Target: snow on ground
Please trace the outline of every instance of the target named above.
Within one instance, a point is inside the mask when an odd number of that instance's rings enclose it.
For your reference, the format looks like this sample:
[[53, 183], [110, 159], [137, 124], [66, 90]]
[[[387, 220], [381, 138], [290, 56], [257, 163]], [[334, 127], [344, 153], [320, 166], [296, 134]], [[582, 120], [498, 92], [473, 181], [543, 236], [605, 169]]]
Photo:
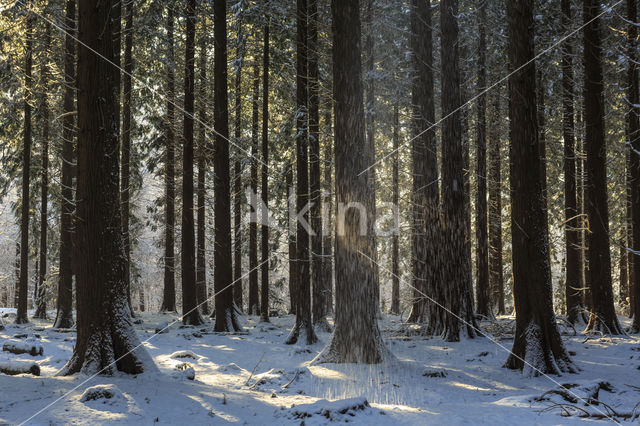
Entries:
[[[142, 314], [136, 329], [163, 374], [153, 375], [102, 377], [54, 377], [72, 353], [76, 332], [58, 332], [51, 329], [51, 321], [36, 321], [24, 326], [9, 324], [11, 318], [5, 318], [5, 329], [0, 332], [0, 344], [18, 339], [41, 344], [44, 350], [42, 355], [0, 353], [0, 363], [22, 360], [35, 361], [41, 366], [41, 376], [0, 374], [0, 423], [16, 424], [28, 420], [28, 424], [202, 424], [299, 425], [352, 424], [356, 425], [471, 424], [511, 425], [516, 424], [571, 424], [584, 421], [577, 416], [587, 413], [596, 415], [609, 414], [608, 409], [630, 415], [640, 400], [640, 339], [636, 336], [620, 338], [587, 338], [571, 331], [564, 338], [581, 372], [552, 378], [556, 383], [545, 377], [528, 378], [501, 367], [507, 356], [505, 351], [485, 337], [451, 344], [438, 338], [408, 337], [398, 317], [386, 317], [380, 323], [387, 345], [397, 359], [380, 366], [337, 365], [308, 366], [310, 362], [322, 348], [330, 335], [320, 333], [322, 342], [310, 347], [302, 345], [287, 346], [282, 344], [295, 320], [293, 316], [272, 318], [272, 324], [261, 324], [258, 317], [242, 317], [246, 333], [232, 334], [213, 334], [211, 323], [201, 327], [181, 327], [180, 323], [173, 324], [167, 333], [155, 334], [158, 324], [172, 322], [177, 316], [168, 314]], [[504, 318], [491, 329], [508, 330], [513, 324], [508, 318]], [[510, 349], [512, 341], [504, 335], [501, 344]], [[595, 405], [593, 399], [606, 403]]]

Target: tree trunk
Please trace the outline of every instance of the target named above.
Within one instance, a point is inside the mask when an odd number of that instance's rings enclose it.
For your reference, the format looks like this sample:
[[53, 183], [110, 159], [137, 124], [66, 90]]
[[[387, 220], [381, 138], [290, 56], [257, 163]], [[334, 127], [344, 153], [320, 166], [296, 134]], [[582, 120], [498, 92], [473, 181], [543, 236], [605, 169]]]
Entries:
[[269, 322], [269, 233], [268, 201], [268, 172], [269, 150], [268, 140], [269, 130], [269, 62], [269, 21], [264, 27], [263, 54], [263, 84], [262, 115], [262, 159], [261, 182], [261, 190], [262, 204], [264, 208], [262, 212], [261, 242], [261, 321], [265, 322]]
[[74, 325], [73, 314], [73, 270], [72, 266], [73, 252], [72, 242], [74, 205], [73, 176], [75, 122], [74, 111], [76, 111], [74, 87], [75, 83], [75, 54], [76, 0], [66, 0], [64, 71], [63, 127], [62, 135], [61, 188], [61, 203], [60, 224], [59, 275], [56, 318], [54, 322], [54, 328], [70, 328]]
[[291, 223], [295, 214], [295, 190], [293, 180], [293, 165], [289, 163], [286, 175], [286, 180], [288, 203], [290, 212], [287, 216], [288, 220], [288, 245], [289, 267], [289, 285], [290, 307], [289, 314], [297, 314], [297, 303], [298, 291], [297, 276], [296, 246], [295, 223]]
[[216, 135], [215, 142], [214, 171], [214, 191], [215, 195], [214, 210], [215, 241], [214, 260], [214, 279], [216, 322], [214, 328], [216, 332], [240, 331], [241, 328], [237, 321], [233, 300], [233, 283], [231, 235], [231, 223], [230, 214], [231, 210], [230, 193], [228, 104], [227, 81], [227, 39], [226, 16], [226, 2], [214, 2], [214, 83], [215, 87], [214, 100], [214, 126]]
[[[468, 216], [466, 212], [464, 174], [465, 169], [461, 128], [461, 112], [456, 110], [461, 104], [458, 47], [458, 26], [457, 22], [458, 0], [441, 0], [441, 38], [442, 94], [441, 99], [443, 117], [450, 116], [442, 123], [442, 210], [443, 238], [450, 245], [446, 253], [442, 253], [443, 281], [446, 286], [444, 299], [448, 310], [444, 315], [443, 328], [445, 341], [458, 341], [462, 331], [469, 337], [474, 337], [476, 332], [475, 320], [473, 314], [473, 307], [470, 302], [471, 286], [470, 253], [466, 241]], [[458, 261], [451, 262], [452, 257]]]
[[258, 157], [259, 105], [259, 79], [260, 73], [257, 61], [253, 66], [254, 71], [253, 78], [252, 111], [251, 155], [250, 164], [250, 179], [251, 197], [250, 204], [252, 209], [251, 214], [251, 219], [249, 225], [249, 313], [252, 315], [260, 315], [260, 310], [258, 276], [258, 251], [257, 242], [258, 208], [257, 189], [258, 181]]
[[[590, 307], [591, 301], [588, 267], [587, 248], [587, 228], [586, 205], [585, 197], [586, 191], [586, 174], [585, 170], [586, 164], [586, 159], [584, 139], [584, 123], [582, 117], [582, 110], [579, 108], [576, 119], [577, 123], [576, 128], [583, 130], [577, 133], [576, 137], [577, 155], [576, 161], [577, 191], [577, 204], [579, 211], [579, 219], [580, 231], [579, 235], [580, 241], [580, 272], [583, 306]], [[586, 313], [582, 313], [586, 323], [588, 319]]]
[[[394, 154], [392, 166], [392, 203], [395, 209], [394, 214], [394, 223], [396, 227], [399, 223], [399, 213], [398, 209], [399, 203], [399, 156], [398, 152], [399, 142], [399, 111], [398, 100], [393, 107], [393, 150]], [[399, 258], [399, 239], [398, 230], [394, 230], [392, 237], [392, 265], [391, 269], [392, 277], [392, 287], [391, 308], [390, 313], [396, 315], [400, 314], [400, 281]]]
[[628, 71], [629, 85], [628, 99], [632, 107], [629, 113], [630, 157], [631, 183], [632, 237], [632, 251], [628, 257], [631, 268], [630, 279], [630, 291], [633, 302], [633, 321], [631, 332], [636, 333], [640, 332], [640, 285], [640, 112], [639, 73], [637, 61], [638, 57], [637, 52], [638, 45], [637, 40], [638, 31], [637, 26], [637, 0], [627, 0], [629, 28], [628, 32], [629, 48], [629, 67]]
[[131, 108], [132, 84], [131, 75], [133, 71], [132, 51], [133, 35], [133, 0], [123, 1], [125, 5], [125, 33], [124, 35], [125, 43], [123, 85], [122, 120], [121, 151], [121, 173], [120, 202], [122, 213], [122, 229], [126, 263], [125, 266], [125, 279], [130, 306], [131, 308], [131, 273], [130, 269], [131, 257], [130, 228], [129, 224], [130, 220], [130, 170], [131, 148]]
[[197, 304], [202, 315], [209, 315], [209, 311], [207, 291], [206, 268], [206, 244], [205, 240], [206, 220], [205, 195], [206, 193], [206, 178], [208, 158], [206, 126], [202, 123], [207, 123], [208, 119], [206, 112], [207, 108], [207, 74], [206, 70], [207, 62], [207, 45], [206, 47], [207, 28], [203, 23], [203, 33], [200, 37], [199, 74], [200, 86], [199, 90], [198, 115], [199, 120], [198, 149], [197, 205], [196, 280]]
[[49, 123], [50, 115], [48, 101], [49, 81], [48, 53], [50, 49], [51, 39], [51, 26], [47, 22], [45, 32], [45, 37], [43, 49], [47, 54], [43, 59], [43, 63], [41, 71], [41, 82], [43, 89], [41, 109], [42, 121], [42, 148], [41, 193], [40, 238], [40, 252], [38, 272], [38, 290], [36, 300], [37, 307], [34, 318], [47, 319], [46, 307], [47, 289], [48, 285], [45, 281], [47, 276], [47, 259], [48, 205], [49, 176], [48, 172], [49, 162], [49, 133], [50, 127]]
[[31, 121], [32, 109], [31, 103], [33, 86], [32, 73], [33, 49], [33, 36], [34, 16], [31, 12], [27, 12], [25, 37], [26, 37], [25, 57], [24, 114], [22, 183], [21, 212], [20, 275], [18, 293], [18, 301], [17, 314], [15, 322], [18, 324], [28, 323], [27, 311], [28, 291], [29, 232], [30, 194], [30, 178], [32, 131], [32, 125]]
[[483, 2], [480, 7], [480, 12], [478, 58], [478, 88], [481, 92], [477, 105], [476, 180], [477, 184], [476, 205], [476, 266], [477, 270], [476, 291], [476, 313], [485, 317], [492, 317], [491, 306], [490, 302], [488, 252], [487, 217], [487, 182], [485, 178], [487, 174], [486, 153], [486, 96], [484, 92], [487, 84], [486, 55], [487, 47], [486, 43], [487, 3]]
[[622, 331], [614, 309], [611, 270], [611, 263], [609, 241], [609, 216], [607, 199], [606, 148], [604, 114], [602, 59], [600, 21], [597, 15], [600, 11], [600, 0], [584, 0], [583, 18], [586, 25], [584, 29], [584, 61], [585, 71], [584, 80], [585, 150], [587, 154], [586, 170], [587, 178], [586, 196], [588, 225], [589, 231], [587, 236], [591, 299], [592, 299], [589, 322], [586, 330], [620, 335]]
[[167, 39], [168, 45], [166, 61], [167, 65], [167, 109], [165, 121], [165, 238], [164, 269], [164, 280], [163, 299], [161, 311], [166, 312], [176, 312], [175, 299], [175, 254], [174, 250], [175, 238], [175, 155], [174, 117], [175, 113], [174, 102], [175, 98], [174, 31], [174, 9], [170, 6], [167, 10]]
[[183, 142], [183, 200], [181, 238], [182, 245], [181, 256], [182, 278], [182, 320], [185, 325], [201, 325], [204, 321], [200, 314], [197, 304], [196, 273], [196, 264], [193, 197], [194, 198], [193, 166], [194, 156], [194, 116], [195, 42], [196, 0], [188, 0], [186, 7], [185, 73], [184, 84], [184, 119]]
[[[234, 162], [234, 180], [233, 184], [234, 204], [234, 219], [233, 258], [233, 281], [235, 284], [233, 290], [234, 303], [236, 307], [241, 313], [244, 308], [243, 303], [242, 253], [242, 235], [241, 231], [242, 213], [242, 167], [240, 159], [236, 158]], [[234, 138], [237, 144], [241, 141], [242, 107], [241, 79], [243, 66], [244, 42], [242, 31], [242, 22], [238, 20], [237, 38], [239, 43], [238, 64], [235, 77], [235, 95], [234, 118]]]
[[313, 324], [328, 331], [329, 327], [326, 318], [324, 293], [322, 245], [323, 241], [320, 163], [319, 100], [318, 60], [318, 9], [317, 0], [309, 0], [308, 37], [309, 96], [308, 100], [309, 104], [309, 153], [310, 175], [309, 184], [311, 209], [310, 210], [310, 222], [313, 233], [311, 240], [311, 262], [313, 302], [312, 309]]
[[116, 47], [112, 38], [101, 35], [113, 33], [113, 1], [107, 0], [96, 4], [93, 0], [80, 0], [79, 5], [79, 37], [77, 85], [78, 89], [78, 174], [77, 219], [75, 224], [77, 251], [77, 340], [72, 357], [61, 371], [64, 376], [80, 372], [87, 374], [112, 374], [116, 370], [131, 374], [157, 370], [151, 358], [141, 344], [133, 327], [127, 300], [125, 276], [126, 268], [119, 202], [118, 111], [115, 98], [118, 71], [115, 67], [105, 66], [102, 58], [113, 62]]
[[[540, 136], [537, 125], [535, 67], [533, 63], [509, 77], [509, 108], [511, 143], [510, 152], [510, 175], [512, 214], [512, 246], [514, 286], [514, 299], [516, 314], [516, 331], [512, 351], [505, 364], [506, 368], [523, 370], [525, 375], [558, 374], [562, 371], [575, 371], [572, 363], [565, 349], [556, 326], [553, 309], [550, 266], [548, 262], [548, 236], [545, 232], [545, 219], [542, 181], [538, 141]], [[525, 0], [518, 2], [508, 2], [509, 54], [510, 71], [518, 69], [534, 57], [534, 41], [533, 0]]]
[[[574, 80], [572, 59], [573, 53], [572, 40], [568, 40], [563, 43], [562, 50], [562, 88], [564, 159], [565, 228], [566, 268], [565, 294], [567, 318], [570, 324], [575, 324], [579, 319], [579, 314], [582, 309], [581, 285], [580, 274], [579, 219], [577, 206], [576, 187], [576, 164], [573, 89]], [[571, 9], [570, 0], [561, 0], [562, 28], [569, 29], [571, 21]]]
[[324, 236], [322, 245], [323, 251], [323, 271], [325, 314], [333, 313], [333, 245], [331, 221], [333, 210], [333, 202], [334, 190], [332, 180], [333, 160], [332, 111], [333, 100], [329, 97], [326, 103], [325, 118], [326, 138], [324, 144], [324, 185], [326, 193], [326, 202], [323, 212], [323, 232]]
[[488, 184], [489, 200], [488, 204], [489, 212], [489, 276], [492, 298], [492, 304], [498, 315], [505, 315], [504, 279], [503, 274], [503, 252], [502, 229], [502, 177], [500, 148], [501, 144], [500, 124], [502, 117], [500, 113], [500, 93], [499, 92], [494, 95], [492, 115], [490, 129], [488, 159], [489, 157]]
[[[383, 342], [376, 320], [377, 308], [376, 299], [377, 275], [373, 262], [376, 248], [370, 234], [374, 232], [375, 224], [371, 220], [374, 216], [373, 171], [367, 168], [372, 164], [372, 151], [366, 147], [360, 44], [361, 32], [359, 13], [359, 0], [332, 0], [331, 5], [333, 24], [333, 93], [335, 101], [335, 117], [336, 193], [338, 205], [345, 206], [357, 202], [366, 209], [350, 208], [343, 212], [339, 211], [336, 220], [336, 311], [334, 332], [328, 344], [313, 362], [318, 363], [361, 363], [372, 364], [381, 362], [390, 355]], [[353, 155], [354, 152], [366, 152], [370, 155]], [[361, 232], [361, 223], [366, 233]]]
[[298, 290], [297, 294], [296, 323], [286, 340], [286, 344], [293, 344], [297, 342], [301, 333], [305, 336], [303, 341], [307, 344], [314, 344], [317, 340], [313, 327], [311, 315], [311, 300], [309, 247], [310, 235], [313, 231], [307, 228], [309, 216], [309, 169], [308, 152], [309, 148], [307, 95], [308, 51], [308, 7], [307, 0], [297, 0], [297, 10], [296, 14], [297, 26], [297, 37], [296, 52], [297, 56], [296, 95], [297, 106], [296, 133], [296, 214], [300, 217], [296, 225], [296, 266]]

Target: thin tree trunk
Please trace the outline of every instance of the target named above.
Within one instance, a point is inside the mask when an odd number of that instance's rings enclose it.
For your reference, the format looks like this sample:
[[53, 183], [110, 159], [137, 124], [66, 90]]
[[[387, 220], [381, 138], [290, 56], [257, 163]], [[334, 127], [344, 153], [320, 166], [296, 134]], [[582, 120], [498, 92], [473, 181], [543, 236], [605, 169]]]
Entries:
[[[556, 326], [552, 300], [551, 275], [548, 259], [548, 235], [545, 231], [545, 220], [542, 177], [538, 142], [540, 135], [537, 125], [536, 88], [535, 64], [531, 64], [517, 73], [511, 74], [509, 81], [509, 110], [511, 139], [510, 156], [510, 174], [512, 217], [512, 236], [514, 291], [514, 299], [516, 314], [516, 331], [512, 351], [504, 367], [523, 370], [524, 375], [558, 374], [562, 371], [575, 371]], [[507, 10], [509, 34], [509, 60], [510, 70], [518, 69], [534, 57], [534, 37], [533, 0], [525, 0], [518, 2], [508, 2]]]
[[77, 219], [75, 224], [77, 251], [77, 339], [73, 354], [60, 374], [66, 375], [81, 372], [85, 374], [112, 374], [116, 370], [131, 374], [157, 371], [153, 361], [141, 344], [133, 327], [127, 300], [125, 276], [126, 269], [119, 203], [119, 142], [118, 121], [119, 113], [116, 102], [116, 89], [118, 69], [105, 65], [102, 58], [113, 62], [116, 47], [112, 38], [102, 36], [113, 32], [113, 3], [109, 0], [96, 3], [92, 0], [81, 0], [79, 4], [78, 97], [78, 174]]
[[49, 73], [48, 64], [49, 53], [51, 41], [51, 26], [47, 22], [45, 32], [45, 37], [43, 49], [45, 53], [41, 73], [41, 83], [43, 88], [41, 113], [42, 117], [42, 148], [41, 193], [40, 237], [40, 254], [38, 272], [38, 290], [36, 300], [37, 307], [34, 318], [47, 319], [46, 307], [47, 287], [45, 282], [47, 274], [47, 261], [48, 205], [49, 176], [48, 172], [49, 162], [49, 133], [50, 127], [49, 123], [50, 115], [48, 101], [48, 77]]
[[586, 330], [616, 335], [623, 333], [616, 315], [613, 300], [609, 238], [609, 216], [607, 198], [606, 150], [604, 110], [602, 60], [600, 20], [597, 16], [601, 6], [599, 0], [584, 0], [583, 18], [586, 25], [584, 32], [584, 59], [585, 73], [584, 80], [585, 148], [587, 155], [586, 169], [587, 173], [586, 201], [589, 232], [587, 236], [591, 299], [592, 299], [589, 322]]
[[492, 293], [492, 304], [498, 315], [505, 315], [504, 277], [503, 270], [502, 212], [502, 178], [500, 146], [501, 146], [500, 125], [502, 117], [500, 113], [500, 93], [496, 93], [494, 97], [489, 139], [489, 150], [488, 154], [489, 162], [488, 188], [489, 196], [489, 276]]
[[323, 212], [323, 234], [324, 234], [322, 246], [323, 250], [323, 274], [324, 288], [325, 314], [333, 313], [333, 244], [331, 220], [333, 211], [333, 201], [334, 189], [332, 181], [333, 159], [332, 110], [333, 103], [330, 97], [326, 104], [325, 118], [326, 138], [324, 144], [324, 185], [326, 193], [326, 202]]
[[31, 121], [32, 109], [31, 103], [33, 86], [32, 73], [33, 49], [33, 35], [34, 18], [33, 14], [29, 10], [26, 17], [26, 28], [25, 35], [26, 39], [25, 56], [24, 117], [23, 148], [21, 213], [20, 276], [18, 292], [18, 301], [17, 314], [15, 322], [18, 324], [28, 323], [27, 311], [28, 291], [29, 229], [30, 193], [29, 189], [30, 183], [31, 150], [32, 138], [32, 125]]
[[206, 257], [206, 243], [205, 239], [206, 219], [205, 194], [206, 194], [206, 177], [208, 160], [207, 137], [205, 124], [208, 120], [207, 112], [207, 74], [206, 70], [207, 64], [207, 47], [206, 43], [207, 29], [203, 22], [203, 33], [200, 37], [199, 74], [200, 83], [198, 108], [199, 128], [198, 141], [197, 145], [198, 151], [197, 203], [196, 280], [197, 302], [202, 315], [209, 315], [209, 306], [207, 300]]
[[214, 260], [214, 287], [216, 295], [215, 302], [216, 319], [214, 330], [218, 332], [240, 331], [241, 328], [237, 320], [233, 300], [233, 281], [231, 235], [231, 217], [229, 154], [229, 140], [227, 77], [227, 53], [226, 2], [219, 1], [214, 3], [214, 83], [215, 87], [214, 100], [214, 126], [216, 134], [215, 142], [214, 171], [214, 191], [215, 195], [214, 210], [215, 241]]
[[61, 191], [59, 274], [56, 318], [54, 322], [54, 328], [70, 328], [74, 325], [73, 314], [73, 270], [72, 265], [73, 253], [72, 240], [74, 203], [73, 180], [74, 145], [73, 140], [75, 133], [75, 118], [73, 113], [76, 109], [74, 88], [75, 84], [75, 56], [76, 0], [66, 0], [64, 72], [63, 124], [62, 134]]
[[164, 278], [163, 299], [161, 311], [176, 312], [175, 297], [175, 254], [174, 250], [175, 238], [175, 137], [174, 129], [175, 111], [174, 103], [175, 97], [174, 31], [174, 10], [170, 6], [167, 10], [167, 33], [168, 45], [166, 62], [167, 66], [167, 108], [165, 120], [165, 237], [164, 270]]
[[[399, 108], [397, 100], [393, 107], [393, 150], [394, 154], [392, 166], [392, 203], [394, 207], [394, 226], [399, 225], [398, 205], [399, 207], [399, 156], [398, 152], [399, 142]], [[390, 312], [395, 315], [400, 314], [400, 287], [399, 252], [399, 240], [398, 229], [392, 234], [392, 265], [391, 269], [392, 275], [392, 287], [391, 308]]]
[[292, 223], [293, 217], [296, 215], [291, 213], [295, 212], [295, 190], [293, 180], [293, 165], [288, 163], [286, 175], [286, 181], [288, 201], [290, 213], [287, 215], [288, 223], [288, 240], [289, 272], [289, 282], [290, 314], [296, 314], [298, 304], [297, 300], [298, 296], [297, 272], [295, 223]]
[[259, 120], [259, 79], [260, 73], [257, 61], [253, 66], [254, 71], [253, 76], [252, 115], [252, 120], [250, 174], [251, 200], [250, 204], [252, 209], [251, 218], [249, 225], [249, 313], [252, 315], [260, 315], [260, 310], [258, 276], [258, 251], [257, 242], [258, 208], [257, 189], [258, 181], [258, 142]]
[[[242, 236], [241, 232], [242, 198], [242, 168], [240, 160], [237, 158], [234, 163], [234, 180], [233, 184], [234, 204], [234, 233], [233, 246], [234, 250], [233, 257], [233, 279], [235, 284], [233, 289], [234, 303], [238, 309], [242, 312], [243, 308], [243, 290], [242, 267]], [[241, 79], [243, 64], [243, 60], [240, 59], [235, 78], [235, 96], [234, 119], [234, 138], [236, 143], [240, 143], [241, 139], [242, 107]], [[238, 37], [239, 43], [242, 39], [241, 26], [239, 22], [238, 27]]]
[[286, 340], [286, 344], [293, 344], [297, 342], [301, 333], [305, 335], [304, 342], [311, 345], [317, 341], [312, 322], [311, 311], [310, 266], [309, 251], [310, 231], [307, 227], [309, 216], [308, 212], [309, 204], [309, 169], [308, 152], [309, 146], [308, 123], [308, 90], [307, 86], [308, 66], [307, 62], [308, 58], [308, 0], [297, 0], [297, 10], [296, 17], [297, 23], [296, 66], [297, 70], [296, 85], [297, 118], [296, 123], [297, 130], [296, 137], [296, 215], [300, 215], [296, 228], [296, 266], [298, 290], [297, 295], [296, 323]]
[[184, 91], [184, 119], [183, 142], [183, 180], [182, 185], [183, 189], [182, 230], [182, 247], [181, 256], [182, 278], [182, 302], [183, 324], [188, 325], [201, 325], [204, 321], [197, 307], [195, 235], [194, 225], [194, 211], [193, 204], [194, 192], [193, 183], [194, 137], [194, 117], [195, 41], [196, 0], [188, 0], [185, 11], [186, 19], [185, 64]]
[[487, 213], [487, 190], [486, 133], [486, 105], [487, 101], [485, 91], [487, 78], [486, 61], [486, 45], [487, 3], [483, 2], [480, 7], [479, 39], [478, 56], [478, 88], [481, 92], [477, 105], [476, 180], [477, 184], [476, 205], [476, 267], [477, 271], [476, 290], [476, 313], [485, 317], [492, 317], [490, 300], [489, 281]]
[[268, 173], [269, 151], [269, 78], [269, 21], [268, 20], [264, 28], [263, 53], [263, 84], [262, 115], [262, 159], [261, 182], [261, 193], [263, 209], [262, 213], [261, 242], [261, 321], [265, 322], [269, 322], [269, 231], [268, 203]]

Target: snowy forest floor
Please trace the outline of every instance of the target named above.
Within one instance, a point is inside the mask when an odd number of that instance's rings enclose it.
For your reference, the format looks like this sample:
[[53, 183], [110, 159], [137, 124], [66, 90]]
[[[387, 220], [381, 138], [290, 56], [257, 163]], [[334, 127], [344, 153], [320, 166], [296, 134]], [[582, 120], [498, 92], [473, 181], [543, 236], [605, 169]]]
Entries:
[[[486, 337], [452, 343], [436, 338], [413, 337], [399, 317], [385, 316], [380, 323], [386, 343], [397, 359], [384, 364], [373, 366], [337, 365], [309, 366], [310, 362], [322, 348], [330, 334], [320, 333], [321, 342], [310, 347], [302, 345], [287, 346], [282, 344], [295, 320], [293, 316], [272, 318], [272, 324], [261, 324], [258, 317], [241, 317], [246, 334], [212, 334], [212, 323], [199, 327], [183, 327], [177, 322], [166, 333], [154, 334], [157, 326], [174, 320], [177, 315], [144, 313], [138, 317], [137, 331], [158, 366], [162, 374], [144, 374], [134, 378], [122, 375], [92, 378], [73, 391], [87, 376], [53, 377], [71, 356], [76, 332], [58, 332], [51, 329], [52, 322], [36, 320], [24, 327], [11, 324], [11, 316], [4, 318], [5, 329], [0, 332], [0, 344], [16, 341], [42, 344], [44, 355], [0, 353], [0, 365], [23, 360], [36, 361], [41, 367], [41, 376], [0, 374], [0, 423], [16, 424], [24, 421], [60, 397], [65, 396], [30, 420], [27, 424], [153, 424], [303, 424], [308, 425], [345, 423], [367, 425], [398, 424], [567, 424], [581, 422], [587, 414], [592, 421], [611, 422], [605, 416], [614, 411], [621, 422], [640, 409], [640, 340], [637, 336], [613, 337], [586, 336], [565, 330], [564, 341], [581, 371], [577, 374], [547, 377], [526, 378], [521, 373], [501, 368], [508, 353]], [[513, 319], [506, 317], [484, 325], [501, 344], [510, 350]], [[0, 308], [0, 316], [14, 311]], [[195, 381], [187, 378], [195, 371]]]

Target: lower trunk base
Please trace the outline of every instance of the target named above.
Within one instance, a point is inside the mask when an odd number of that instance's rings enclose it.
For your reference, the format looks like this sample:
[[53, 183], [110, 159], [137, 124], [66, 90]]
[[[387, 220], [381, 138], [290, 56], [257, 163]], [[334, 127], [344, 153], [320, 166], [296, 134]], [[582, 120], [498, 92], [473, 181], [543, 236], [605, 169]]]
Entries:
[[394, 358], [384, 344], [376, 324], [371, 329], [367, 336], [352, 336], [348, 329], [342, 332], [337, 328], [332, 335], [330, 341], [325, 347], [321, 353], [312, 361], [312, 365], [318, 364], [329, 363], [341, 364], [348, 363], [378, 364]]
[[237, 320], [236, 311], [234, 306], [224, 311], [219, 316], [214, 310], [215, 319], [214, 332], [242, 332], [243, 330]]
[[625, 334], [621, 326], [615, 313], [606, 317], [595, 312], [591, 312], [589, 317], [589, 321], [585, 330], [585, 333], [590, 333], [594, 332], [599, 333], [610, 335], [618, 335]]
[[311, 323], [311, 322], [297, 320], [295, 325], [285, 341], [285, 344], [290, 345], [295, 344], [299, 341], [303, 341], [306, 345], [311, 345], [319, 341]]
[[68, 329], [73, 327], [74, 325], [73, 315], [72, 312], [64, 310], [58, 310], [54, 323], [53, 328], [56, 329]]
[[199, 326], [204, 324], [205, 322], [198, 309], [197, 308], [192, 311], [184, 315], [182, 321], [184, 325]]

